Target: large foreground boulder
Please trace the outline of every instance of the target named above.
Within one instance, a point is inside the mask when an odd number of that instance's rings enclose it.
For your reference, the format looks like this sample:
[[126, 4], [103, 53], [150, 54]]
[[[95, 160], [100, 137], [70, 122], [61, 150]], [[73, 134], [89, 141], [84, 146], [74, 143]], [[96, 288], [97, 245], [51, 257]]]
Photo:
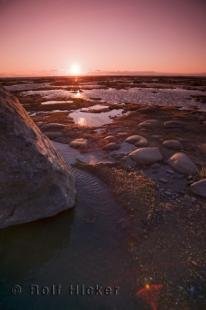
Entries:
[[37, 126], [33, 122], [17, 99], [0, 87], [0, 229], [8, 226], [32, 221], [43, 218], [49, 217], [74, 206], [75, 200], [75, 193], [74, 181], [70, 169], [61, 157], [56, 151], [47, 137], [43, 135]]

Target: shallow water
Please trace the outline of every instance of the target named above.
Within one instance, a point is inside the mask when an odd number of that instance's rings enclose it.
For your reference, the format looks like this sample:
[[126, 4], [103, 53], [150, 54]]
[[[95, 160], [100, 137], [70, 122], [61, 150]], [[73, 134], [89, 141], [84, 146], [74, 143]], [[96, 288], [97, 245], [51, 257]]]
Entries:
[[24, 91], [20, 94], [23, 96], [39, 95], [45, 100], [57, 100], [58, 97], [58, 100], [69, 100], [73, 98], [78, 98], [85, 99], [89, 100], [89, 98], [85, 98], [87, 97], [82, 93], [84, 92], [76, 91], [72, 91], [63, 89], [62, 90], [60, 86], [59, 89], [43, 90], [34, 90]]
[[[71, 210], [53, 218], [7, 229], [0, 231], [0, 242], [1, 261], [0, 270], [1, 278], [0, 287], [2, 295], [0, 304], [4, 305], [4, 309], [46, 309], [101, 309], [137, 309], [139, 301], [135, 298], [135, 275], [132, 262], [126, 248], [125, 231], [121, 230], [119, 222], [125, 215], [124, 210], [117, 205], [107, 188], [100, 180], [86, 172], [77, 169], [73, 169], [76, 181], [78, 195], [75, 209]], [[105, 286], [116, 286], [120, 287], [118, 296], [97, 297], [75, 296], [68, 295], [68, 288], [71, 283], [75, 285], [78, 283], [92, 286], [98, 284]], [[61, 284], [62, 292], [60, 296], [31, 296], [30, 291], [31, 284], [37, 284], [51, 287], [52, 284]], [[68, 162], [73, 160], [65, 145], [55, 144]], [[22, 285], [22, 294], [14, 297], [11, 292], [11, 288], [16, 284]]]
[[41, 102], [41, 105], [50, 105], [61, 104], [64, 103], [62, 104], [67, 104], [68, 103], [69, 104], [74, 102], [71, 100], [67, 101], [47, 101]]
[[96, 97], [109, 104], [132, 103], [142, 104], [149, 105], [147, 104], [166, 106], [174, 106], [186, 108], [190, 108], [194, 106], [200, 109], [205, 111], [206, 109], [205, 105], [200, 102], [196, 101], [192, 96], [199, 95], [205, 95], [205, 92], [197, 90], [188, 90], [180, 88], [170, 89], [145, 88], [141, 88], [133, 87], [134, 88], [122, 89], [117, 89], [113, 88], [84, 90], [75, 92], [60, 89], [56, 90], [33, 90], [22, 92], [24, 96], [37, 94], [41, 95], [44, 99], [53, 100], [58, 97], [64, 99], [79, 98], [89, 100]]
[[73, 148], [68, 145], [64, 144], [61, 144], [57, 142], [54, 142], [54, 144], [57, 148], [61, 148], [61, 151], [67, 159], [67, 160], [70, 164], [74, 164], [78, 161], [81, 161], [90, 164], [96, 164], [100, 162], [102, 163], [105, 162], [111, 162], [111, 159], [108, 159], [108, 154], [103, 152], [104, 151], [97, 151], [86, 153], [82, 153], [77, 149]]
[[83, 110], [79, 109], [69, 114], [69, 117], [73, 118], [74, 122], [80, 126], [83, 127], [99, 127], [108, 124], [112, 123], [114, 117], [121, 116], [123, 111], [122, 109], [114, 109], [110, 111], [104, 112], [94, 113], [90, 112], [83, 112], [81, 111]]
[[120, 103], [128, 103], [147, 104], [171, 106], [180, 106], [187, 107], [196, 106], [202, 108], [200, 109], [205, 109], [204, 105], [197, 101], [190, 96], [195, 95], [204, 95], [205, 93], [201, 91], [191, 90], [187, 90], [179, 88], [173, 89], [166, 89], [144, 88], [135, 88], [121, 89], [110, 88], [106, 89], [96, 89], [84, 91], [85, 96], [95, 97], [99, 97], [108, 103], [113, 103], [111, 104]]

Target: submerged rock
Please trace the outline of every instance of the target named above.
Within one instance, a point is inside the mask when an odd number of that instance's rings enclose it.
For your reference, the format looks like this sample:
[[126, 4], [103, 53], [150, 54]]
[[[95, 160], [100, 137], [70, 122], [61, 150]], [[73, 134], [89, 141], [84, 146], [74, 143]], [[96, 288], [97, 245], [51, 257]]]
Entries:
[[172, 120], [170, 121], [165, 121], [164, 123], [164, 127], [169, 128], [181, 128], [185, 127], [185, 122], [176, 120]]
[[191, 186], [191, 188], [192, 192], [202, 197], [206, 198], [206, 179], [201, 179], [203, 180], [200, 180], [196, 182], [194, 182]]
[[132, 144], [135, 144], [137, 146], [146, 146], [148, 143], [147, 139], [142, 136], [138, 135], [134, 135], [130, 136], [124, 141]]
[[138, 163], [141, 164], [152, 164], [156, 162], [161, 161], [163, 158], [158, 147], [146, 147], [144, 148], [139, 148], [135, 150], [130, 153], [129, 154], [130, 157]]
[[88, 140], [83, 138], [78, 138], [76, 139], [75, 139], [70, 142], [70, 146], [76, 148], [86, 148], [88, 145]]
[[71, 171], [62, 158], [56, 151], [47, 137], [43, 135], [37, 126], [33, 122], [17, 99], [0, 87], [0, 190], [0, 228], [41, 219], [55, 215], [62, 211], [73, 207], [75, 202], [75, 191], [74, 180], [72, 176]]
[[179, 140], [171, 139], [172, 140], [167, 140], [163, 141], [163, 146], [171, 149], [178, 150], [182, 149], [182, 145], [180, 141]]
[[168, 161], [168, 162], [172, 168], [178, 172], [182, 173], [183, 174], [190, 175], [194, 175], [197, 171], [197, 167], [193, 162], [186, 154], [179, 152], [180, 153], [175, 153]]
[[141, 127], [150, 128], [159, 126], [160, 124], [159, 120], [153, 119], [148, 119], [150, 120], [146, 120], [138, 124], [140, 125], [137, 126]]
[[46, 124], [42, 123], [44, 124], [40, 125], [41, 130], [46, 130], [44, 131], [49, 130], [50, 130], [50, 129], [54, 131], [55, 130], [60, 130], [66, 128], [66, 125], [57, 123], [48, 123]]

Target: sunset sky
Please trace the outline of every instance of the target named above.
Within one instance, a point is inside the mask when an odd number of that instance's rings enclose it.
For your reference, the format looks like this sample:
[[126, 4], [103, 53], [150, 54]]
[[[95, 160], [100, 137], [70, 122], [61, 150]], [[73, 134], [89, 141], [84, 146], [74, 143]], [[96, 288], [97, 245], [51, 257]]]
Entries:
[[82, 73], [105, 71], [153, 71], [165, 73], [201, 73], [206, 72], [206, 42], [205, 38], [206, 26], [206, 0], [72, 0], [0, 0], [0, 72], [0, 76], [21, 75], [61, 75], [69, 73], [69, 69], [72, 64], [77, 64], [81, 66]]

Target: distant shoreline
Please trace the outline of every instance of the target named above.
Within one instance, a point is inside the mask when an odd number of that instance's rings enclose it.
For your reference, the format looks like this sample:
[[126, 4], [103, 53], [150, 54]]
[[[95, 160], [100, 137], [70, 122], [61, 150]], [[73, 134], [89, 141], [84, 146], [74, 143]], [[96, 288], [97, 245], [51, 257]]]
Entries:
[[71, 79], [78, 78], [88, 78], [111, 77], [118, 77], [122, 78], [133, 77], [139, 77], [162, 78], [168, 77], [181, 78], [191, 78], [189, 77], [198, 78], [206, 78], [206, 73], [194, 74], [177, 74], [173, 73], [169, 74], [153, 73], [155, 74], [145, 73], [133, 73], [127, 74], [121, 73], [123, 74], [118, 73], [108, 74], [104, 73], [106, 74], [89, 74], [81, 75], [77, 77], [68, 75], [42, 75], [28, 76], [24, 75], [12, 76], [6, 76], [0, 75], [0, 80], [3, 79], [23, 79], [21, 78], [30, 79], [49, 78], [67, 78]]

